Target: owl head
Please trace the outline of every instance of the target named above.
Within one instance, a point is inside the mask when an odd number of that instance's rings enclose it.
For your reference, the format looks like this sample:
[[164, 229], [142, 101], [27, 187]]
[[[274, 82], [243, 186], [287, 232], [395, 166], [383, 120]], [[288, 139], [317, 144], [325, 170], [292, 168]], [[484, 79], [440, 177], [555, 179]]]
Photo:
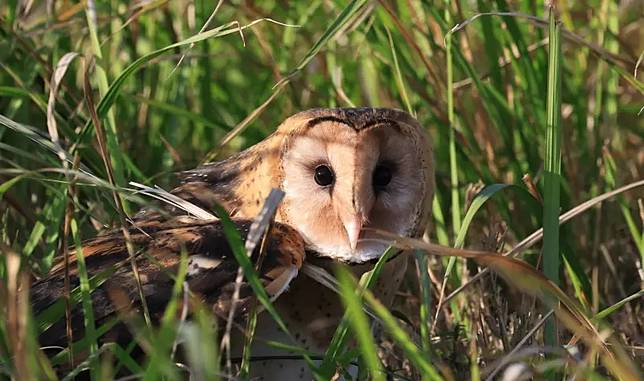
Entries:
[[400, 110], [365, 108], [353, 109], [314, 109], [297, 114], [286, 120], [275, 132], [276, 138], [281, 140], [277, 184], [286, 194], [278, 215], [279, 220], [290, 225], [300, 232], [309, 247], [320, 255], [348, 262], [362, 262], [381, 256], [387, 246], [372, 229], [383, 230], [405, 236], [418, 236], [426, 226], [434, 189], [434, 167], [430, 142], [419, 123], [408, 114]]

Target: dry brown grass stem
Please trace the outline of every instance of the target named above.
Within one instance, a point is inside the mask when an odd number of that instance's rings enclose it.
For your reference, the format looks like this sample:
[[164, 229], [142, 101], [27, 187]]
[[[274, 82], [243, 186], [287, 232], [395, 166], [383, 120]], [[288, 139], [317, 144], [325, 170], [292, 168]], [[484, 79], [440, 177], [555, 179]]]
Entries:
[[[115, 180], [110, 156], [108, 151], [105, 133], [101, 121], [97, 115], [93, 99], [91, 86], [89, 80], [89, 73], [92, 66], [87, 59], [83, 61], [85, 65], [84, 76], [84, 86], [85, 102], [96, 130], [96, 134], [101, 156], [105, 166], [109, 183], [115, 188], [117, 185]], [[132, 270], [136, 283], [143, 310], [144, 318], [147, 324], [150, 325], [151, 321], [141, 282], [135, 255], [135, 251], [132, 243], [127, 225], [127, 221], [129, 218], [124, 211], [122, 197], [116, 190], [112, 190], [112, 194], [118, 212], [120, 223], [129, 257]]]

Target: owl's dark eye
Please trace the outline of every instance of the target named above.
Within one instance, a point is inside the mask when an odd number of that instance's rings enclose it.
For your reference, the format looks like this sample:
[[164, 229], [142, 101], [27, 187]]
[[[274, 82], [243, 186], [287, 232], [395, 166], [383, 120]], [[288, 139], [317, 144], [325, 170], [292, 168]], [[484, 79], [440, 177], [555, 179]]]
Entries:
[[392, 171], [389, 167], [382, 165], [378, 165], [375, 169], [373, 175], [373, 185], [376, 190], [381, 190], [389, 184], [392, 178]]
[[329, 186], [333, 184], [335, 179], [335, 175], [329, 166], [325, 165], [320, 165], [315, 168], [314, 179], [317, 184], [321, 186]]

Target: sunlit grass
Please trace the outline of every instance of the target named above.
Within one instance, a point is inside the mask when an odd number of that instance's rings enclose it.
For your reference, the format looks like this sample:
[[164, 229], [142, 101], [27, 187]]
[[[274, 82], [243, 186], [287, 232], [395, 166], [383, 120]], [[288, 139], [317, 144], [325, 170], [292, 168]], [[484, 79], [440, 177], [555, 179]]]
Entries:
[[[572, 223], [559, 227], [559, 215], [592, 198], [642, 179], [641, 149], [643, 140], [640, 111], [644, 82], [633, 74], [639, 53], [636, 4], [606, 0], [561, 3], [548, 21], [548, 10], [528, 1], [506, 2], [338, 1], [222, 3], [206, 31], [198, 32], [214, 12], [214, 2], [54, 2], [50, 15], [44, 2], [7, 1], [0, 5], [0, 206], [2, 257], [0, 265], [0, 377], [55, 377], [52, 366], [58, 367], [62, 379], [87, 370], [94, 380], [135, 373], [144, 378], [184, 379], [188, 371], [199, 380], [230, 376], [219, 342], [221, 330], [205, 308], [183, 323], [176, 315], [180, 281], [160, 323], [147, 325], [142, 314], [127, 324], [136, 334], [130, 344], [101, 344], [98, 336], [118, 321], [94, 322], [91, 293], [111, 274], [88, 275], [79, 257], [80, 286], [69, 290], [70, 307], [83, 306], [85, 337], [73, 337], [74, 350], [36, 351], [38, 332], [65, 318], [64, 300], [34, 318], [27, 307], [28, 288], [16, 286], [27, 273], [43, 275], [62, 257], [63, 247], [78, 248], [82, 240], [128, 224], [128, 217], [146, 201], [129, 188], [130, 181], [170, 189], [175, 183], [172, 173], [244, 149], [269, 135], [282, 120], [296, 112], [315, 107], [381, 106], [404, 109], [416, 116], [432, 138], [437, 172], [433, 217], [426, 238], [446, 246], [505, 253], [543, 226], [543, 245], [520, 250], [523, 259], [560, 285], [566, 295], [553, 296], [573, 308], [557, 312], [559, 333], [537, 325], [543, 314], [556, 305], [533, 301], [549, 286], [504, 259], [480, 266], [455, 257], [439, 259], [418, 251], [393, 306], [385, 308], [369, 291], [384, 262], [360, 281], [341, 271], [338, 285], [348, 310], [326, 353], [306, 353], [287, 333], [281, 345], [306, 358], [320, 381], [355, 368], [371, 378], [456, 379], [485, 379], [513, 353], [536, 374], [641, 379], [637, 366], [644, 358], [637, 339], [643, 325], [644, 245], [641, 186], [574, 214]], [[262, 319], [282, 320], [261, 287], [238, 233], [227, 223], [227, 235], [245, 275], [260, 299]], [[576, 318], [603, 332], [614, 331], [605, 349], [595, 335], [575, 330]], [[579, 338], [591, 349], [578, 358], [568, 357], [558, 344], [573, 344]], [[68, 52], [77, 52], [64, 77], [52, 81], [57, 66]], [[367, 320], [376, 318], [386, 334], [371, 338]], [[507, 280], [479, 275], [488, 265]], [[524, 174], [534, 180], [534, 190], [525, 187]], [[605, 362], [612, 350], [616, 364]]]

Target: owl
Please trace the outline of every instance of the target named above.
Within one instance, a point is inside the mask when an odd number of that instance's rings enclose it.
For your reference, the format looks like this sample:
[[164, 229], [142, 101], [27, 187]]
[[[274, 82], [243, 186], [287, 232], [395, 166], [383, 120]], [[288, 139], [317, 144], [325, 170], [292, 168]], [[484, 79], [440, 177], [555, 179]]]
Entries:
[[253, 218], [259, 211], [264, 200], [273, 187], [285, 191], [285, 197], [278, 211], [276, 221], [294, 227], [306, 242], [307, 248], [320, 256], [351, 263], [362, 263], [380, 256], [388, 245], [368, 239], [377, 237], [364, 228], [376, 228], [407, 236], [417, 236], [425, 227], [433, 194], [433, 162], [430, 143], [417, 121], [405, 112], [391, 109], [360, 108], [356, 109], [315, 109], [299, 113], [285, 120], [272, 135], [254, 146], [226, 160], [206, 165], [181, 174], [182, 184], [172, 193], [210, 211], [214, 203], [221, 203], [234, 217]]
[[[434, 166], [430, 141], [420, 124], [406, 112], [391, 109], [353, 108], [348, 109], [315, 109], [298, 113], [285, 120], [270, 136], [253, 146], [227, 159], [184, 172], [179, 175], [181, 184], [170, 193], [205, 210], [213, 210], [215, 205], [222, 205], [245, 234], [250, 220], [258, 214], [271, 189], [276, 188], [284, 192], [284, 198], [277, 210], [266, 259], [260, 270], [265, 287], [276, 300], [275, 305], [300, 345], [311, 352], [324, 352], [343, 313], [338, 295], [298, 272], [304, 261], [331, 270], [334, 262], [348, 263], [357, 275], [369, 270], [374, 260], [382, 255], [388, 244], [379, 238], [375, 230], [385, 230], [402, 236], [419, 237], [426, 228], [434, 190]], [[213, 305], [213, 311], [225, 315], [237, 266], [221, 233], [219, 221], [197, 221], [178, 208], [167, 207], [161, 209], [146, 209], [138, 213], [131, 228], [134, 243], [147, 250], [167, 268], [176, 268], [181, 247], [185, 247], [190, 255], [187, 280], [205, 302]], [[267, 340], [287, 341], [270, 316], [263, 314], [259, 320], [252, 355], [263, 360], [250, 363], [253, 375], [269, 380], [311, 379], [304, 362], [263, 344]], [[90, 274], [126, 258], [125, 244], [119, 232], [115, 232], [88, 242], [85, 253]], [[157, 263], [152, 264], [141, 259], [142, 279], [146, 300], [150, 297], [161, 312], [173, 280], [162, 276]], [[386, 264], [375, 292], [386, 304], [391, 301], [405, 271], [406, 257], [400, 256]], [[115, 283], [129, 285], [131, 300], [138, 300], [132, 282], [123, 270]], [[57, 297], [42, 291], [34, 296], [43, 304]], [[101, 302], [106, 317], [117, 311], [109, 302]], [[62, 269], [58, 269], [49, 279], [41, 283], [60, 281]], [[232, 342], [239, 352], [244, 341], [241, 333]], [[56, 287], [35, 285], [51, 292]]]

